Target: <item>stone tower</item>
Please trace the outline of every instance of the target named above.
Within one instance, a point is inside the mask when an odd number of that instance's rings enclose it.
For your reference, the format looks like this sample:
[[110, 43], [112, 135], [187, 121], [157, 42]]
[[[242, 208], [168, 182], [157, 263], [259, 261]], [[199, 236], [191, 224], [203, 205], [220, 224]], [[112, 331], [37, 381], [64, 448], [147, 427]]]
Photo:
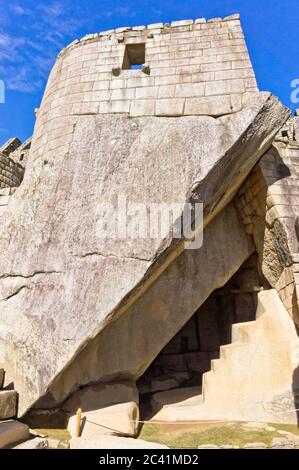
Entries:
[[[297, 177], [295, 162], [299, 146], [291, 130], [278, 134], [291, 114], [271, 93], [259, 93], [238, 15], [221, 19], [191, 20], [112, 30], [88, 36], [74, 42], [61, 52], [51, 72], [37, 118], [23, 182], [11, 198], [1, 218], [0, 239], [0, 290], [3, 304], [0, 310], [0, 363], [20, 393], [20, 415], [32, 408], [50, 409], [60, 407], [71, 415], [78, 404], [84, 409], [86, 396], [98, 397], [94, 405], [101, 413], [103, 407], [135, 402], [128, 412], [128, 423], [138, 419], [138, 397], [149, 384], [135, 385], [149, 371], [171, 366], [177, 372], [202, 374], [204, 388], [194, 393], [199, 399], [184, 417], [185, 410], [176, 410], [177, 416], [188, 420], [196, 414], [203, 417], [273, 421], [281, 419], [276, 413], [278, 397], [287, 398], [291, 412], [283, 419], [290, 423], [296, 419], [294, 404], [290, 404], [295, 366], [291, 358], [292, 347], [297, 341], [293, 320], [297, 321], [297, 243], [294, 239], [297, 202], [292, 183]], [[161, 238], [142, 237], [132, 240], [125, 237], [102, 237], [98, 227], [104, 216], [98, 212], [101, 204], [109, 203], [107, 223], [114, 219], [119, 196], [125, 196], [127, 202], [148, 206], [152, 203], [179, 204], [179, 221], [186, 204], [200, 202], [203, 207], [203, 244], [198, 250], [189, 250], [188, 240], [174, 238], [172, 229]], [[277, 373], [277, 357], [284, 357], [284, 372]], [[237, 338], [237, 348], [233, 343], [222, 358], [223, 345]], [[263, 331], [262, 351], [257, 353], [256, 341]], [[253, 390], [250, 374], [258, 376], [258, 386]], [[153, 397], [154, 406], [160, 403], [161, 397]], [[166, 409], [163, 420], [173, 416]], [[231, 408], [231, 384], [235, 392]], [[261, 375], [259, 365], [268, 371]], [[177, 371], [178, 364], [187, 369]]]

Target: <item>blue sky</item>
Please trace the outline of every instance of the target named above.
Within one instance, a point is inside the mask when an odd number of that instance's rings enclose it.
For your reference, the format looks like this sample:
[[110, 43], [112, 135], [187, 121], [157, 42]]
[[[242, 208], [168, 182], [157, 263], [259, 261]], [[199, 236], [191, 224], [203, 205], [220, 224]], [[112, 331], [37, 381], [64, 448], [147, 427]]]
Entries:
[[86, 1], [72, 0], [52, 0], [44, 2], [33, 0], [0, 0], [0, 80], [5, 81], [6, 95], [5, 104], [0, 104], [0, 145], [12, 136], [18, 136], [22, 141], [31, 135], [34, 123], [34, 108], [39, 106], [49, 72], [59, 51], [74, 39], [79, 38], [86, 34], [122, 26], [129, 26], [176, 20], [181, 19], [222, 17], [239, 12], [260, 89], [272, 91], [288, 106], [294, 110], [299, 104], [292, 104], [290, 99], [292, 79], [299, 79], [299, 41], [298, 37], [299, 11], [299, 0], [275, 0], [144, 0], [140, 1], [128, 0], [90, 0]]

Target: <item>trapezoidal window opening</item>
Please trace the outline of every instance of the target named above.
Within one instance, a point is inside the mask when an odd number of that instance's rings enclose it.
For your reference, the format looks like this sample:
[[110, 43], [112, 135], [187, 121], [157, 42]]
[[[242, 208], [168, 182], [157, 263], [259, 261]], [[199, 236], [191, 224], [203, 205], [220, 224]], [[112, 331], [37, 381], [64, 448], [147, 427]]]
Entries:
[[124, 61], [123, 59], [122, 69], [124, 70], [137, 69], [141, 69], [145, 62], [145, 43], [139, 43], [137, 44], [127, 44], [125, 48]]

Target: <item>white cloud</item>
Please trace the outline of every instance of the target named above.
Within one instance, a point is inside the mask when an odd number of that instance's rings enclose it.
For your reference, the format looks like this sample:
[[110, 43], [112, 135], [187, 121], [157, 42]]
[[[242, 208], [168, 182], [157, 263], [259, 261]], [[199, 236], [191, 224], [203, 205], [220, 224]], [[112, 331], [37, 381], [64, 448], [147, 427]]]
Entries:
[[38, 9], [44, 12], [47, 16], [56, 17], [62, 15], [64, 8], [61, 4], [57, 2], [53, 2], [53, 3], [47, 5], [47, 4], [38, 5]]
[[104, 12], [100, 15], [97, 15], [97, 17], [105, 17], [109, 18], [115, 16], [131, 18], [135, 16], [135, 12], [130, 9], [130, 7], [120, 6], [121, 7], [116, 7], [111, 9]]
[[25, 8], [18, 4], [11, 4], [13, 5], [9, 5], [10, 10], [15, 14], [18, 15], [31, 15], [31, 11], [30, 10]]
[[[78, 32], [88, 20], [84, 13], [87, 6], [76, 6], [70, 0], [43, 2], [38, 2], [34, 5], [33, 1], [22, 2], [19, 0], [15, 0], [8, 6], [4, 0], [0, 0], [0, 79], [4, 80], [8, 90], [14, 90], [31, 93], [40, 92], [44, 85], [59, 51], [76, 37]], [[120, 7], [119, 13], [124, 14], [127, 7]], [[1, 16], [4, 11], [7, 18], [1, 22]], [[33, 5], [30, 9], [28, 5]]]
[[4, 33], [0, 33], [0, 47], [9, 47], [11, 40], [11, 39], [8, 35]]

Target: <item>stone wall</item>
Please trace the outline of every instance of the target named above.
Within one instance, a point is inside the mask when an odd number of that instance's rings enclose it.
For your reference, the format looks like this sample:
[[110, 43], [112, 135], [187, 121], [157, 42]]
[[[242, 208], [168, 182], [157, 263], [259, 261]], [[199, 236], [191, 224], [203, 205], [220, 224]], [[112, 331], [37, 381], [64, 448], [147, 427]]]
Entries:
[[[51, 73], [40, 110], [35, 131], [34, 154], [38, 151], [41, 156], [46, 148], [55, 154], [56, 150], [67, 151], [72, 138], [73, 128], [80, 114], [127, 113], [131, 117], [151, 115], [163, 116], [204, 115], [219, 116], [239, 111], [251, 96], [258, 91], [238, 15], [222, 20], [190, 20], [170, 23], [172, 25], [156, 24], [146, 27], [122, 28], [88, 36], [74, 42], [61, 53]], [[125, 59], [128, 47], [135, 46], [135, 54], [145, 45], [144, 59], [146, 66], [142, 70], [126, 69]], [[51, 130], [51, 142], [48, 141]]]
[[11, 158], [15, 162], [20, 164], [24, 169], [26, 166], [31, 146], [31, 142], [32, 138], [28, 138], [23, 144], [18, 138], [14, 137], [3, 144], [3, 145], [0, 149], [0, 154], [4, 154], [6, 156]]
[[272, 287], [276, 289], [287, 310], [298, 324], [299, 322], [298, 305], [299, 293], [298, 289], [299, 281], [297, 272], [299, 257], [298, 241], [295, 227], [299, 212], [298, 174], [299, 154], [299, 143], [296, 139], [294, 128], [299, 119], [295, 118], [289, 120], [286, 126], [281, 130], [272, 147], [263, 157], [240, 190], [237, 201], [247, 232], [253, 236], [260, 258], [260, 264], [263, 274]]
[[2, 153], [0, 153], [0, 188], [16, 187], [20, 185], [22, 181], [24, 174], [24, 168], [9, 157]]

